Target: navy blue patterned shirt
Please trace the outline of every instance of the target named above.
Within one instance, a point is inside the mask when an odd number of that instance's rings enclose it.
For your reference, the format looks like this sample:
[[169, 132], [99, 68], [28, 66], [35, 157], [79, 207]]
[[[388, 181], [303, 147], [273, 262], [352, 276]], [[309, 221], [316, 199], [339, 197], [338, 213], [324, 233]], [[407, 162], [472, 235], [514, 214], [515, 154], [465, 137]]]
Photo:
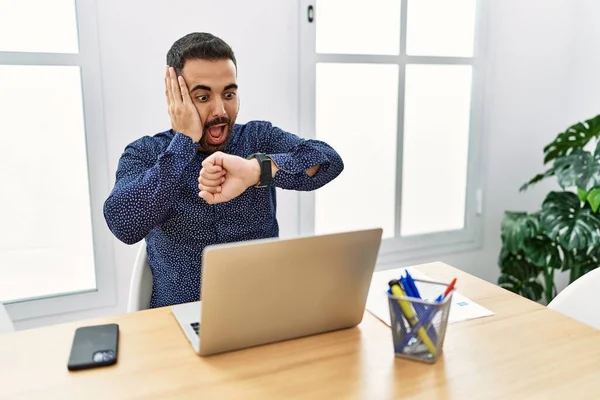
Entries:
[[[202, 251], [207, 245], [277, 237], [279, 232], [276, 216], [276, 187], [292, 190], [309, 191], [320, 188], [338, 176], [343, 169], [343, 163], [339, 155], [328, 145], [320, 141], [303, 139], [264, 122], [254, 121], [244, 125], [234, 124], [229, 141], [223, 152], [243, 157], [259, 152], [267, 154], [279, 167], [271, 187], [265, 188], [250, 187], [240, 196], [225, 203], [210, 205], [198, 196], [198, 178], [203, 160], [207, 157], [189, 137], [171, 130], [136, 140], [127, 146], [119, 161], [114, 188], [104, 205], [104, 215], [109, 228], [118, 239], [127, 244], [133, 244], [145, 239], [147, 244], [148, 259], [153, 275], [154, 286], [151, 299], [151, 308], [199, 300], [200, 295]], [[317, 164], [321, 166], [311, 178], [304, 172]]]

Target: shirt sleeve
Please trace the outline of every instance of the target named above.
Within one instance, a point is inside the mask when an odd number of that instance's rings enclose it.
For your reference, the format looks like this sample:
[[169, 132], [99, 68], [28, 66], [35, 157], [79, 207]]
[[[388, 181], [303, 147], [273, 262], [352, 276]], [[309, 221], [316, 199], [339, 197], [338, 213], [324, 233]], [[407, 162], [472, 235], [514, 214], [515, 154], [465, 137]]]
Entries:
[[167, 214], [175, 198], [176, 190], [180, 178], [185, 168], [194, 157], [198, 149], [198, 144], [194, 144], [188, 136], [178, 133], [173, 138], [167, 148], [156, 157], [156, 152], [148, 142], [148, 138], [141, 139], [127, 146], [120, 159], [116, 175], [116, 183], [104, 205], [104, 216], [110, 230], [121, 241], [128, 244], [134, 244], [144, 239], [153, 228], [160, 224]]
[[[305, 191], [315, 190], [325, 185], [337, 177], [344, 170], [344, 164], [339, 154], [330, 146], [326, 143], [318, 140], [304, 139], [273, 126], [268, 122], [258, 131], [261, 151], [265, 153], [272, 159], [279, 169], [274, 178], [274, 185], [283, 189]], [[305, 171], [317, 165], [321, 166], [312, 177], [307, 175]]]

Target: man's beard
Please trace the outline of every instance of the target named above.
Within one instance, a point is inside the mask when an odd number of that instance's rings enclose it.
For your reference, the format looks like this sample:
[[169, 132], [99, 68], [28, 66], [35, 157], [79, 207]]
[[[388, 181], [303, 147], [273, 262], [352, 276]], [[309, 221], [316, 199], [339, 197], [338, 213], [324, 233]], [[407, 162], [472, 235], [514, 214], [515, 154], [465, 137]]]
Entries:
[[[227, 145], [229, 141], [233, 127], [235, 121], [226, 116], [218, 117], [212, 120], [205, 124], [203, 128], [203, 132], [202, 137], [200, 141], [200, 151], [202, 152], [211, 154], [215, 152], [223, 150]], [[210, 138], [209, 128], [220, 124], [226, 124], [225, 129], [224, 135], [226, 135], [224, 141], [218, 144], [213, 144], [209, 143], [209, 136]]]

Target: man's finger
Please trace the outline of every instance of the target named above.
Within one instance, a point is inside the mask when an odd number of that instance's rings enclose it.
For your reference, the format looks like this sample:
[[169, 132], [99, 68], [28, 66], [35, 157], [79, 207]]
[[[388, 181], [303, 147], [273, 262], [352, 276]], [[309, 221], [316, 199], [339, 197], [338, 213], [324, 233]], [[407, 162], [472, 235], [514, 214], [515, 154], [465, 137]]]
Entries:
[[192, 101], [184, 78], [181, 75], [178, 77], [178, 81], [182, 97], [183, 103], [186, 104], [192, 104]]
[[172, 97], [172, 101], [176, 104], [182, 104], [183, 102], [181, 95], [181, 94], [177, 77], [174, 68], [170, 67], [169, 71], [170, 79], [170, 85]]
[[215, 194], [205, 191], [200, 191], [199, 196], [199, 197], [203, 199], [209, 204], [216, 204], [217, 202], [217, 197], [215, 197], [219, 194]]
[[199, 178], [199, 185], [202, 185], [210, 187], [215, 187], [220, 186], [223, 182], [224, 184], [224, 178], [212, 179], [207, 179], [203, 177], [202, 176], [200, 180]]
[[209, 173], [213, 174], [219, 172], [223, 170], [221, 165], [217, 162], [219, 161], [211, 155], [206, 159], [202, 162], [202, 168], [201, 172], [206, 169], [205, 173]]
[[[199, 182], [201, 178], [203, 178], [211, 180], [218, 180], [224, 176], [225, 175], [225, 171], [221, 170], [213, 173], [208, 171], [210, 170], [206, 168], [202, 168], [198, 180]], [[216, 167], [220, 169], [222, 168], [218, 166], [217, 166]]]
[[[202, 162], [202, 167], [207, 168], [211, 166], [217, 166], [221, 167], [223, 166], [223, 162], [225, 155], [224, 153], [218, 151], [212, 154], [208, 157]], [[209, 172], [213, 173], [216, 171], [212, 170], [211, 170], [207, 172]]]
[[223, 203], [229, 200], [221, 193], [216, 193], [214, 194], [207, 191], [202, 191], [199, 193], [199, 197], [204, 199], [208, 204], [214, 204]]
[[165, 93], [167, 101], [167, 105], [170, 106], [172, 102], [172, 95], [170, 87], [169, 75], [169, 71], [167, 66], [165, 77]]
[[221, 178], [214, 180], [202, 178], [199, 181], [199, 185], [202, 185], [210, 187], [214, 187], [219, 186], [223, 183], [224, 183], [224, 178]]
[[221, 186], [215, 186], [213, 187], [209, 186], [199, 185], [199, 189], [201, 193], [202, 192], [205, 191], [213, 194], [220, 193], [222, 190]]

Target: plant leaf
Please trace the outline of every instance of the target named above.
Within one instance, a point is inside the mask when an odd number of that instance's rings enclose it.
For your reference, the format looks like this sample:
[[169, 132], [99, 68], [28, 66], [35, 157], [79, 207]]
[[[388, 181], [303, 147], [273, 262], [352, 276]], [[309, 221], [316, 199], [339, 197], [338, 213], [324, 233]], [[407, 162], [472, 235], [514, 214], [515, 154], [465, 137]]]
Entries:
[[574, 186], [586, 191], [589, 191], [594, 188], [600, 186], [600, 154], [594, 156], [590, 153], [580, 149], [576, 149], [569, 155], [556, 159], [554, 165], [555, 173], [558, 179], [558, 182], [563, 189]]
[[564, 253], [564, 260], [563, 265], [561, 269], [561, 271], [567, 271], [571, 269], [575, 264], [577, 262], [579, 255], [577, 254], [586, 250], [579, 250], [575, 249], [569, 251], [565, 250]]
[[579, 271], [580, 275], [575, 277], [576, 279], [585, 274], [599, 267], [600, 265], [600, 249], [596, 246], [591, 248], [590, 248], [585, 252], [575, 257], [575, 262], [579, 262], [580, 266]]
[[539, 216], [538, 214], [533, 214], [529, 215], [524, 212], [505, 212], [501, 225], [501, 237], [503, 244], [507, 251], [515, 253], [523, 249], [525, 240], [535, 237], [538, 233], [540, 229]]
[[555, 175], [555, 171], [553, 167], [543, 173], [537, 175], [528, 182], [524, 184], [520, 187], [519, 191], [522, 192], [526, 190], [533, 185], [543, 180], [544, 179]]
[[588, 194], [588, 192], [578, 187], [577, 189], [577, 193], [579, 198], [581, 202], [585, 202], [587, 198]]
[[569, 284], [584, 274], [599, 267], [600, 265], [600, 247], [594, 246], [581, 250], [574, 250], [569, 252], [565, 252], [565, 257], [563, 271], [571, 270], [570, 279]]
[[597, 245], [600, 231], [600, 219], [594, 214], [590, 208], [582, 208], [578, 196], [571, 192], [550, 192], [542, 204], [541, 217], [541, 225], [550, 239], [559, 242], [562, 247], [566, 250], [581, 249]]
[[504, 249], [501, 253], [499, 260], [501, 272], [498, 282], [499, 286], [530, 299], [534, 301], [539, 301], [543, 295], [544, 288], [539, 279], [540, 274], [542, 270], [538, 268], [534, 265], [527, 262], [522, 252], [516, 254], [508, 252]]
[[589, 192], [588, 197], [587, 195], [587, 200], [591, 207], [594, 213], [596, 213], [600, 207], [600, 188], [595, 188]]
[[544, 164], [569, 154], [575, 149], [582, 149], [591, 139], [596, 138], [600, 135], [600, 114], [583, 122], [580, 122], [571, 126], [564, 132], [559, 134], [554, 141], [547, 145], [544, 149], [545, 156], [544, 160]]
[[562, 266], [562, 262], [557, 244], [544, 235], [540, 235], [536, 237], [525, 241], [524, 253], [526, 261], [538, 267], [548, 267], [560, 269]]

